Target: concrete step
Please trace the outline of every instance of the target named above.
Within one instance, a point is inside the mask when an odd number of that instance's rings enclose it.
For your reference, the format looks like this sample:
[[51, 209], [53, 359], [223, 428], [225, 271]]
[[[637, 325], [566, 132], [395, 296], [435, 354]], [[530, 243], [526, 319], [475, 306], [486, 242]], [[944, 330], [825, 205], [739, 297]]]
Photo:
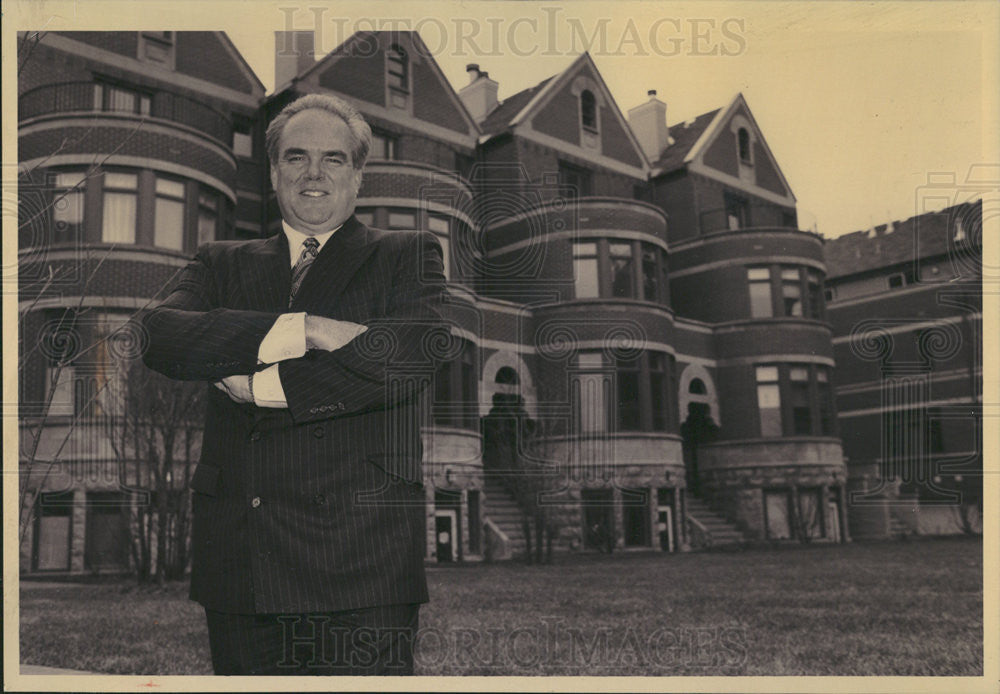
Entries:
[[726, 520], [724, 516], [713, 511], [704, 500], [689, 496], [686, 500], [686, 507], [688, 516], [693, 518], [704, 527], [711, 539], [711, 547], [735, 546], [744, 543], [746, 539], [742, 532], [733, 524]]

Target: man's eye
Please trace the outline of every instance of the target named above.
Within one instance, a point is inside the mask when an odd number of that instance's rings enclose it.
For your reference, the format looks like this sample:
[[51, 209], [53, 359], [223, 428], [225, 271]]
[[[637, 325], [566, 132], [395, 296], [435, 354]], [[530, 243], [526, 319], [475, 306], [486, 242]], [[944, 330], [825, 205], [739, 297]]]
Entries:
[[346, 161], [343, 157], [333, 155], [325, 157], [326, 164], [337, 165], [342, 165]]
[[304, 156], [297, 154], [290, 154], [285, 156], [285, 161], [292, 163], [296, 163], [300, 162], [304, 160]]

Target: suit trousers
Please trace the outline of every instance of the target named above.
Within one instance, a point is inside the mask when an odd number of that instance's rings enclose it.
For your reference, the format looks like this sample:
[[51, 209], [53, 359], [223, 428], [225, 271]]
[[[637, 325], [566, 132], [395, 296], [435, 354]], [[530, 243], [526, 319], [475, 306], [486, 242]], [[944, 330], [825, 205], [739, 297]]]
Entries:
[[207, 619], [213, 668], [216, 675], [412, 675], [414, 643], [417, 636], [419, 604], [400, 604], [343, 611], [299, 614], [234, 614], [205, 609]]

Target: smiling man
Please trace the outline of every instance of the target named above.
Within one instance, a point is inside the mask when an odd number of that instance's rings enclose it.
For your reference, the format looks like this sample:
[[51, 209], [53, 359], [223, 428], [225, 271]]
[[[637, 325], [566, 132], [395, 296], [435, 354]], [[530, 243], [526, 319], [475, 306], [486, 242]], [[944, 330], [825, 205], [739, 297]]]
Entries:
[[149, 335], [145, 364], [175, 379], [211, 381], [201, 458], [194, 476], [191, 597], [205, 607], [215, 674], [411, 674], [419, 605], [428, 600], [423, 565], [425, 533], [417, 395], [435, 365], [421, 350], [430, 331], [439, 329], [444, 280], [440, 245], [428, 232], [389, 232], [367, 228], [352, 215], [371, 141], [371, 129], [353, 107], [334, 97], [312, 94], [291, 103], [271, 122], [266, 135], [272, 182], [281, 211], [283, 232], [263, 240], [212, 243], [201, 247], [165, 301], [142, 318]]

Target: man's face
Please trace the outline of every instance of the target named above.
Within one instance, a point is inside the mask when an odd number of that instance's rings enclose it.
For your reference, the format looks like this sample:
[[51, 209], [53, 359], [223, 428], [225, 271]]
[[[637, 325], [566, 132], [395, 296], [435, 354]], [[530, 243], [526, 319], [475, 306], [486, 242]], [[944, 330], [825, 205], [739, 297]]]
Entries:
[[284, 220], [294, 228], [308, 235], [320, 234], [336, 228], [352, 214], [361, 181], [361, 172], [352, 167], [352, 137], [347, 123], [332, 113], [318, 109], [307, 109], [292, 116], [283, 128], [278, 145], [278, 157], [271, 170], [271, 179]]

